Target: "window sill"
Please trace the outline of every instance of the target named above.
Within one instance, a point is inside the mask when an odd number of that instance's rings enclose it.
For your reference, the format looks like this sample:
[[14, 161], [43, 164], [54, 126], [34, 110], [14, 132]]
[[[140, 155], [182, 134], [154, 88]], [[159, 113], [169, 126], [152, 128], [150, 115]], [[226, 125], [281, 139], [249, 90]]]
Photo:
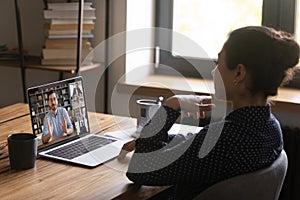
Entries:
[[[126, 80], [125, 82], [119, 83], [118, 87], [118, 91], [122, 93], [128, 93], [128, 91], [134, 91], [134, 95], [139, 95], [153, 97], [157, 97], [162, 94], [165, 98], [175, 94], [188, 94], [209, 95], [214, 93], [213, 81], [209, 80], [205, 80], [194, 78], [186, 78], [173, 76], [161, 75], [150, 75], [143, 78], [144, 79]], [[284, 88], [279, 88], [278, 95], [270, 99], [274, 104], [272, 110], [276, 112], [286, 112], [290, 113], [299, 114], [300, 112], [300, 89]]]

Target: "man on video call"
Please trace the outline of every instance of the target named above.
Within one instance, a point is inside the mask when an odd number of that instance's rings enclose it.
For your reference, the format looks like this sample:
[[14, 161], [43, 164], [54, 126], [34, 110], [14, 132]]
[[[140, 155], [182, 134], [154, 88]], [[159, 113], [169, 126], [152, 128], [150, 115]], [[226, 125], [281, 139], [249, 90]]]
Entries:
[[70, 119], [68, 114], [65, 108], [61, 107], [57, 107], [58, 102], [57, 99], [56, 93], [52, 90], [48, 92], [48, 105], [50, 109], [46, 115], [45, 114], [44, 123], [44, 127], [42, 137], [42, 142], [45, 143], [49, 142], [51, 138], [54, 139], [67, 135], [69, 135], [73, 133], [73, 126]]
[[76, 82], [74, 88], [73, 87], [73, 92], [72, 96], [76, 96], [74, 95], [81, 96], [82, 94], [82, 92], [78, 85], [78, 82]]

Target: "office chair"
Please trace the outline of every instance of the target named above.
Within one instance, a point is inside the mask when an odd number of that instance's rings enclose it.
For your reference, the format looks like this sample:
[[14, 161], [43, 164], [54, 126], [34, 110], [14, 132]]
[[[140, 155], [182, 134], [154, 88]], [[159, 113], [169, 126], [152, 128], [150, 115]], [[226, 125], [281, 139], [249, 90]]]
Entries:
[[280, 193], [285, 177], [287, 169], [288, 163], [287, 155], [283, 149], [281, 153], [272, 165], [254, 172], [237, 176], [220, 182], [215, 184], [208, 188], [198, 195], [195, 199], [204, 200], [219, 200], [223, 199], [238, 200], [278, 200]]

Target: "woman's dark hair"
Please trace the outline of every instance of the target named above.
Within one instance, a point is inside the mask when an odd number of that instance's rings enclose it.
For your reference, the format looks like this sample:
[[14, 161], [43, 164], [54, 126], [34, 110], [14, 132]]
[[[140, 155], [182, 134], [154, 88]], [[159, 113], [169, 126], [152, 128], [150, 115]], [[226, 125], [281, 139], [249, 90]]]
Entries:
[[294, 68], [299, 60], [299, 45], [295, 41], [291, 35], [285, 32], [275, 30], [275, 29], [263, 26], [250, 26], [238, 29], [231, 32], [228, 39], [224, 45], [226, 63], [229, 69], [234, 69], [238, 64], [242, 64], [245, 66], [251, 77], [250, 85], [248, 85], [249, 90], [254, 94], [260, 92], [264, 93], [266, 97], [276, 95], [278, 87], [283, 83], [291, 79], [294, 74]]

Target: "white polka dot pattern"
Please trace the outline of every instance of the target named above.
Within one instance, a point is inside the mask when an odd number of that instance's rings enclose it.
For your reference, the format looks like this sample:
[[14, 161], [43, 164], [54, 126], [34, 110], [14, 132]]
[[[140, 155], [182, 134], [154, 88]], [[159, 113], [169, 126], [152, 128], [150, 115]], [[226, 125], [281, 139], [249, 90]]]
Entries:
[[[184, 137], [180, 135], [173, 138], [169, 137], [167, 133], [178, 117], [180, 113], [166, 106], [161, 107], [146, 127], [142, 130], [141, 137], [136, 142], [136, 150], [133, 156], [127, 172], [127, 177], [134, 182], [141, 185], [171, 185], [184, 186], [185, 191], [188, 187], [191, 193], [198, 193], [205, 188], [219, 181], [241, 174], [247, 173], [269, 165], [277, 158], [283, 147], [282, 135], [279, 123], [272, 113], [269, 105], [267, 106], [257, 106], [245, 107], [234, 111], [227, 115], [224, 120], [209, 125], [203, 128], [200, 132], [188, 137]], [[223, 123], [224, 125], [218, 141], [208, 155], [203, 158], [199, 159], [199, 151], [206, 135], [208, 129], [217, 130]], [[211, 134], [209, 140], [215, 140]]]

